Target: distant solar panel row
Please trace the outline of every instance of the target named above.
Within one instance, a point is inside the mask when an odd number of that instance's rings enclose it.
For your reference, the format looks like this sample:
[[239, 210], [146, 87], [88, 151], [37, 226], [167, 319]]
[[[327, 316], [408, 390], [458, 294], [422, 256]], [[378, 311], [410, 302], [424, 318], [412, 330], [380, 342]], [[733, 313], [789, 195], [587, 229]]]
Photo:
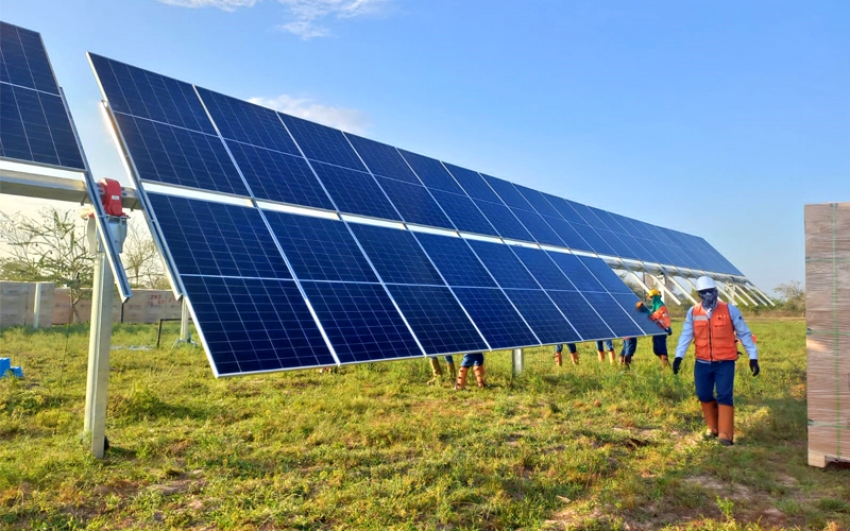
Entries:
[[134, 159], [140, 179], [341, 212], [575, 249], [601, 254], [708, 271], [740, 275], [739, 271], [703, 239], [581, 204], [265, 108], [92, 54], [90, 59]]
[[[661, 333], [660, 329], [633, 308], [638, 299], [601, 258], [541, 248], [537, 243], [680, 265], [702, 251], [678, 248], [698, 240], [687, 235], [675, 242], [665, 231], [599, 211], [511, 183], [244, 102], [95, 55], [89, 55], [150, 208], [147, 213], [191, 303], [198, 328], [217, 375], [225, 375], [632, 336]], [[282, 212], [275, 203], [322, 209], [332, 215]], [[167, 194], [145, 190], [145, 183], [178, 185]], [[196, 200], [186, 188], [227, 194]], [[682, 254], [663, 255], [668, 246]], [[367, 216], [356, 222], [344, 214]], [[507, 244], [499, 238], [529, 242]]]
[[320, 218], [150, 192], [146, 194], [191, 303], [216, 373], [222, 375], [330, 365], [416, 357], [420, 356], [660, 333], [658, 328], [632, 309], [637, 299], [601, 259], [539, 249]]
[[0, 132], [0, 158], [9, 159], [74, 169], [84, 169], [83, 161], [68, 115], [41, 39], [38, 33], [0, 21]]

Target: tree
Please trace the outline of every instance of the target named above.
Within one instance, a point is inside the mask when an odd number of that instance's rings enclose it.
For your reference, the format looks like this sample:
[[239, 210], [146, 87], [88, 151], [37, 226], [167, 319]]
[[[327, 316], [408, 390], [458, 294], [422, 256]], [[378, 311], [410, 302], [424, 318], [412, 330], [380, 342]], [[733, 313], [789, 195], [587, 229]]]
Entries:
[[796, 312], [803, 312], [805, 309], [805, 292], [800, 281], [791, 281], [779, 285], [772, 290], [780, 295], [780, 301], [784, 309]]
[[11, 276], [16, 280], [35, 281], [51, 281], [58, 286], [68, 287], [73, 315], [77, 318], [76, 305], [92, 285], [93, 273], [93, 256], [89, 253], [84, 224], [75, 214], [73, 210], [61, 211], [55, 208], [39, 210], [39, 217], [32, 218], [21, 213], [10, 215], [0, 212], [0, 241], [6, 244], [10, 257], [4, 258], [0, 264], [0, 271]]
[[123, 247], [122, 258], [123, 263], [133, 287], [155, 288], [163, 284], [164, 276], [162, 261], [155, 245], [145, 229], [132, 221], [128, 222], [128, 234]]

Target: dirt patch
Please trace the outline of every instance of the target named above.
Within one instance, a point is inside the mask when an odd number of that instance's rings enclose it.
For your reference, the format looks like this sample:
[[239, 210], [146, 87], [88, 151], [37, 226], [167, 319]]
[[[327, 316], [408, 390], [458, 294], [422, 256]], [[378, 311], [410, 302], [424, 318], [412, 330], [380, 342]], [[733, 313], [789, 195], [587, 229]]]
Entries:
[[684, 483], [703, 488], [715, 491], [718, 495], [722, 495], [726, 497], [733, 497], [737, 500], [741, 500], [752, 501], [753, 497], [751, 490], [747, 487], [739, 484], [722, 482], [709, 476], [696, 476], [684, 479]]

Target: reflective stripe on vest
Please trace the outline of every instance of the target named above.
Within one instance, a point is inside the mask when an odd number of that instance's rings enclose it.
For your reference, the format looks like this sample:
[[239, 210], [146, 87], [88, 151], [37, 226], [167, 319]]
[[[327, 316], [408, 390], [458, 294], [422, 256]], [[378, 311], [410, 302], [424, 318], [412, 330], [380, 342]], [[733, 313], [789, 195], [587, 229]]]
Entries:
[[694, 341], [696, 358], [708, 361], [715, 361], [736, 360], [738, 355], [735, 343], [735, 331], [727, 304], [719, 300], [710, 318], [700, 304], [694, 306], [692, 314], [694, 329]]

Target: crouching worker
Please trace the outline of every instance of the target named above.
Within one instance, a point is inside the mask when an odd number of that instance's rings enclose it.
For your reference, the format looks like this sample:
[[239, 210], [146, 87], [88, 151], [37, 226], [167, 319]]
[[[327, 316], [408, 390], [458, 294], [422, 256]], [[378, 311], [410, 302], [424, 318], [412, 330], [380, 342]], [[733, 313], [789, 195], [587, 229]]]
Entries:
[[480, 352], [476, 353], [468, 353], [463, 357], [454, 389], [457, 390], [462, 390], [464, 386], [469, 368], [472, 367], [475, 375], [478, 387], [483, 389], [486, 385], [484, 379], [484, 357], [483, 353]]
[[750, 331], [737, 307], [718, 300], [716, 284], [709, 276], [701, 276], [695, 283], [701, 302], [688, 310], [676, 351], [673, 369], [674, 374], [678, 374], [682, 360], [691, 342], [694, 342], [696, 359], [694, 373], [696, 395], [701, 403], [709, 437], [718, 437], [721, 444], [731, 446], [734, 440], [734, 412], [733, 393], [736, 361], [738, 356], [735, 340], [736, 336], [749, 354], [749, 367], [754, 377], [760, 373], [756, 346]]

